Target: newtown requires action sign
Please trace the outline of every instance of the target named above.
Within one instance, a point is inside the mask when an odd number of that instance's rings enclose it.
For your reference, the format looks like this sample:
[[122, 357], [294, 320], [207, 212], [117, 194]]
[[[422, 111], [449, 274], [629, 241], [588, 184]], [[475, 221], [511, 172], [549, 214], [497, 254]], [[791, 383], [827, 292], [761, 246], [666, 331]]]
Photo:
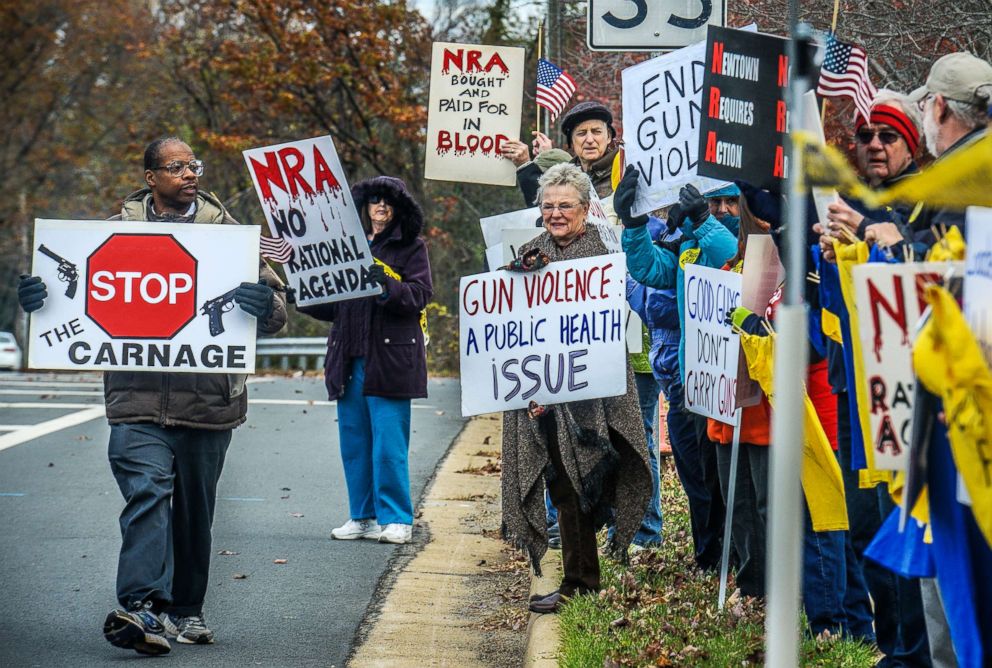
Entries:
[[30, 316], [29, 368], [39, 369], [164, 371], [254, 373], [256, 321], [233, 303], [234, 290], [243, 282], [258, 282], [258, 226], [157, 223], [36, 220], [32, 273], [43, 279], [50, 294], [43, 307]]
[[532, 401], [545, 405], [620, 395], [627, 391], [624, 336], [625, 316], [625, 256], [614, 254], [554, 263], [536, 272], [522, 273], [499, 271], [463, 277], [460, 282], [460, 354], [463, 416], [524, 408]]
[[271, 237], [292, 247], [292, 256], [283, 265], [290, 285], [296, 292], [297, 303], [302, 306], [338, 301], [379, 294], [382, 287], [370, 283], [368, 270], [373, 263], [369, 247], [334, 145], [329, 135], [315, 138], [244, 151], [244, 155], [265, 215]]

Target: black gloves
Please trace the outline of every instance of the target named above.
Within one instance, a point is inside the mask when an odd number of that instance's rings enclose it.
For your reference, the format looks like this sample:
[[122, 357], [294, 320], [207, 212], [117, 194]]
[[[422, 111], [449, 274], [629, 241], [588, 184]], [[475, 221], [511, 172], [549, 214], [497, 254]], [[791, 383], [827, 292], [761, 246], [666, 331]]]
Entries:
[[675, 240], [663, 241], [656, 241], [655, 245], [672, 253], [676, 258], [680, 258], [680, 252], [682, 241], [680, 238]]
[[679, 204], [686, 218], [690, 219], [694, 223], [694, 228], [700, 226], [709, 216], [709, 207], [705, 199], [693, 185], [689, 184], [681, 188], [679, 195]]
[[756, 188], [748, 182], [735, 180], [735, 183], [739, 188], [747, 203], [749, 209], [754, 216], [770, 224], [774, 230], [781, 226], [782, 196], [766, 190]]
[[633, 218], [631, 212], [636, 196], [639, 173], [637, 169], [629, 166], [615, 191], [613, 201], [614, 208], [624, 228], [629, 229], [644, 226], [648, 221], [648, 216], [643, 214]]
[[377, 284], [385, 287], [387, 274], [386, 276], [385, 267], [377, 263], [373, 263], [368, 269], [369, 282], [373, 284]]
[[267, 319], [271, 314], [274, 307], [274, 290], [261, 280], [257, 283], [244, 282], [235, 290], [234, 300], [245, 312], [259, 319]]
[[684, 220], [684, 215], [679, 204], [675, 203], [670, 207], [667, 215], [666, 226], [669, 234], [673, 234], [676, 230], [680, 229]]
[[21, 274], [17, 291], [19, 304], [26, 313], [31, 313], [40, 309], [48, 295], [46, 287], [44, 283], [40, 277]]

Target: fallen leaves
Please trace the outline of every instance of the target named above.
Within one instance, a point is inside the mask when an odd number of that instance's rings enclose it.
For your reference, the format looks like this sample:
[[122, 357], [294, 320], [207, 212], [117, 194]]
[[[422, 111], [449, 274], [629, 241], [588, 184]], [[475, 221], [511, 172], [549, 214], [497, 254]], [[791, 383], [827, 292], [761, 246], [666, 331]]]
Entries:
[[236, 556], [240, 554], [239, 552], [229, 550], [225, 549], [221, 549], [217, 554], [220, 556]]
[[279, 565], [283, 565], [288, 563], [288, 560], [284, 558], [277, 558], [273, 560], [273, 564]]

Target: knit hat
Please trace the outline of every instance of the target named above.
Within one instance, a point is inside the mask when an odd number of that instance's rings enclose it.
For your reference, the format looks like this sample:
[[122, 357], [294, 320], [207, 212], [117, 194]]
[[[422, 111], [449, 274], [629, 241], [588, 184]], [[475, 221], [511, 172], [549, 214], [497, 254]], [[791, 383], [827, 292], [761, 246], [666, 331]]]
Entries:
[[561, 128], [567, 144], [571, 145], [571, 135], [576, 126], [586, 120], [603, 120], [608, 127], [611, 140], [616, 136], [616, 131], [613, 126], [613, 115], [606, 106], [597, 101], [587, 100], [577, 104], [562, 116], [561, 123]]
[[932, 66], [924, 86], [919, 87], [910, 94], [911, 101], [918, 102], [930, 94], [939, 94], [950, 100], [987, 107], [992, 93], [992, 65], [968, 52], [958, 52], [945, 55], [936, 61]]
[[[919, 146], [920, 138], [919, 130], [911, 118], [901, 109], [895, 106], [882, 104], [877, 104], [871, 108], [870, 121], [873, 125], [885, 124], [889, 126], [905, 140], [911, 155], [915, 155]], [[856, 130], [860, 129], [865, 123], [864, 119], [859, 114]]]

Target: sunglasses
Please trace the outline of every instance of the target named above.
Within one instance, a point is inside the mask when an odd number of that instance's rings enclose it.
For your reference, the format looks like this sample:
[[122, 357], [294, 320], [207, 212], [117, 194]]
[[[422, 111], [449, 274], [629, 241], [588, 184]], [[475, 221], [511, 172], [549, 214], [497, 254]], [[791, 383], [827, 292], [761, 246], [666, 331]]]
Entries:
[[371, 204], [376, 204], [383, 203], [389, 206], [392, 206], [392, 203], [383, 195], [376, 194], [368, 196], [368, 202]]
[[864, 145], [869, 145], [877, 134], [880, 142], [884, 145], [891, 145], [901, 139], [901, 135], [893, 131], [886, 130], [878, 131], [873, 131], [866, 129], [862, 129], [856, 133], [855, 138], [858, 143]]

